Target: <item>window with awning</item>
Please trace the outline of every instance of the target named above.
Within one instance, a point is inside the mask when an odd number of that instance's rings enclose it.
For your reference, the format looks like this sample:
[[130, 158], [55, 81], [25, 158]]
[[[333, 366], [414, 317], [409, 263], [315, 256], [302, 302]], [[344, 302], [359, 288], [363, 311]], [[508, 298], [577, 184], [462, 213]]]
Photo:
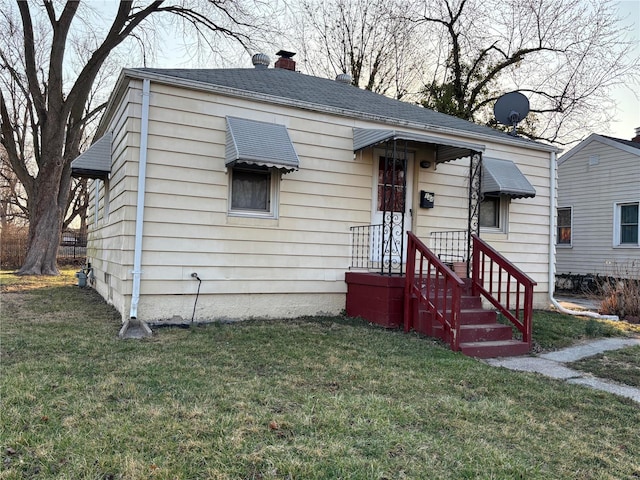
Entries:
[[233, 117], [226, 117], [227, 124], [225, 162], [229, 170], [229, 214], [235, 216], [244, 216], [277, 218], [280, 174], [299, 170], [299, 159], [289, 136], [287, 128], [283, 125]]
[[286, 126], [277, 124], [226, 116], [227, 125], [226, 140], [225, 162], [226, 166], [236, 166], [240, 164], [279, 169], [285, 173], [298, 170], [299, 166], [299, 159], [288, 133]]
[[481, 189], [483, 195], [504, 195], [513, 198], [530, 198], [535, 197], [536, 193], [535, 189], [516, 165], [513, 161], [496, 159], [483, 157], [482, 164], [482, 184]]

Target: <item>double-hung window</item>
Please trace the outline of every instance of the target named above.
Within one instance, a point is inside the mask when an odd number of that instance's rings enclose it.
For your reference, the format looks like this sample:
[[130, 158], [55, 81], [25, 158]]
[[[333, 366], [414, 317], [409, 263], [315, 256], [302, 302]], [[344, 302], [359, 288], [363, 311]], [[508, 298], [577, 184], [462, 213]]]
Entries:
[[230, 202], [229, 209], [230, 213], [242, 215], [244, 214], [271, 217], [277, 217], [277, 212], [276, 208], [278, 204], [277, 198], [279, 182], [276, 181], [279, 177], [278, 172], [266, 167], [259, 166], [237, 165], [230, 169], [231, 178], [230, 183]]
[[479, 221], [481, 229], [490, 232], [507, 233], [508, 219], [508, 206], [509, 198], [503, 195], [498, 195], [486, 194], [483, 199], [480, 205], [480, 212]]
[[627, 203], [619, 203], [615, 204], [614, 215], [614, 246], [621, 247], [635, 247], [639, 246], [640, 226], [640, 202], [631, 202]]
[[557, 212], [557, 236], [556, 241], [557, 245], [570, 246], [572, 243], [572, 207], [558, 207]]

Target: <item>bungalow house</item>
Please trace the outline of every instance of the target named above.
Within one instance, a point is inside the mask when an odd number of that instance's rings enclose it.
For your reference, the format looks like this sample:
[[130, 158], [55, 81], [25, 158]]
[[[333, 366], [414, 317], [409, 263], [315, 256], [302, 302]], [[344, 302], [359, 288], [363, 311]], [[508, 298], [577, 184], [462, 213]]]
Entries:
[[556, 273], [559, 287], [580, 287], [574, 281], [597, 275], [623, 278], [640, 277], [640, 129], [638, 127], [635, 138], [628, 140], [592, 134], [558, 159], [558, 185]]
[[409, 256], [409, 230], [447, 266], [462, 263], [470, 275], [472, 240], [476, 234], [538, 284], [532, 296], [532, 306], [548, 307], [550, 260], [552, 171], [556, 149], [551, 147], [354, 87], [345, 74], [333, 80], [297, 73], [292, 53], [281, 51], [273, 69], [266, 54], [253, 55], [254, 68], [222, 69], [126, 69], [120, 75], [97, 133], [97, 141], [72, 164], [73, 175], [95, 178], [87, 254], [92, 286], [122, 314], [123, 321], [153, 324], [180, 321], [275, 317], [284, 318], [344, 311], [367, 318], [366, 305], [354, 308], [347, 300], [351, 284], [356, 291], [369, 274], [385, 278], [384, 283], [404, 282]]

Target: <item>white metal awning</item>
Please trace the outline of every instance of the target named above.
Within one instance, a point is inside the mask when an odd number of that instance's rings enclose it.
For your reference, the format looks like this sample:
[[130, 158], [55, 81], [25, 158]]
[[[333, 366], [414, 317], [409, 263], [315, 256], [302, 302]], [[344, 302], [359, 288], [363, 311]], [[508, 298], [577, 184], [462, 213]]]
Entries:
[[493, 194], [506, 195], [515, 198], [526, 198], [535, 197], [536, 193], [535, 189], [516, 165], [513, 161], [496, 159], [484, 157], [482, 160], [482, 185], [481, 189], [483, 194]]
[[225, 164], [229, 166], [239, 163], [249, 164], [279, 169], [289, 172], [299, 169], [299, 159], [288, 133], [287, 128], [283, 125], [232, 117], [226, 117], [227, 122]]
[[109, 132], [96, 141], [84, 152], [71, 162], [71, 167], [72, 175], [76, 177], [93, 178], [107, 178], [111, 170], [111, 156], [112, 134]]
[[376, 129], [354, 128], [353, 139], [354, 147], [353, 145], [354, 152], [392, 140], [404, 140], [418, 143], [431, 144], [436, 147], [436, 161], [440, 163], [470, 156], [474, 152], [481, 152], [485, 149], [484, 145], [442, 138], [428, 135], [402, 131], [385, 129]]

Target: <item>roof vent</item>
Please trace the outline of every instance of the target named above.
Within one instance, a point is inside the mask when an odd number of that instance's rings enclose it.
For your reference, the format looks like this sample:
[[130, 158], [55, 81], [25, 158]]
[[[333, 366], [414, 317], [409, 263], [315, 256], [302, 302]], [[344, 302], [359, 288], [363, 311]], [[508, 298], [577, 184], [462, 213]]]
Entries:
[[297, 70], [296, 69], [296, 62], [292, 58], [295, 54], [294, 52], [284, 51], [286, 50], [281, 50], [276, 53], [280, 58], [275, 62], [274, 67], [276, 68], [285, 69], [293, 71]]
[[336, 76], [335, 81], [346, 84], [351, 84], [352, 82], [352, 76], [346, 73], [341, 73]]
[[635, 137], [630, 140], [633, 142], [640, 143], [640, 127], [636, 127], [635, 130]]
[[257, 53], [252, 56], [252, 64], [253, 64], [255, 68], [266, 68], [268, 67], [270, 63], [270, 59], [266, 54], [262, 53]]

